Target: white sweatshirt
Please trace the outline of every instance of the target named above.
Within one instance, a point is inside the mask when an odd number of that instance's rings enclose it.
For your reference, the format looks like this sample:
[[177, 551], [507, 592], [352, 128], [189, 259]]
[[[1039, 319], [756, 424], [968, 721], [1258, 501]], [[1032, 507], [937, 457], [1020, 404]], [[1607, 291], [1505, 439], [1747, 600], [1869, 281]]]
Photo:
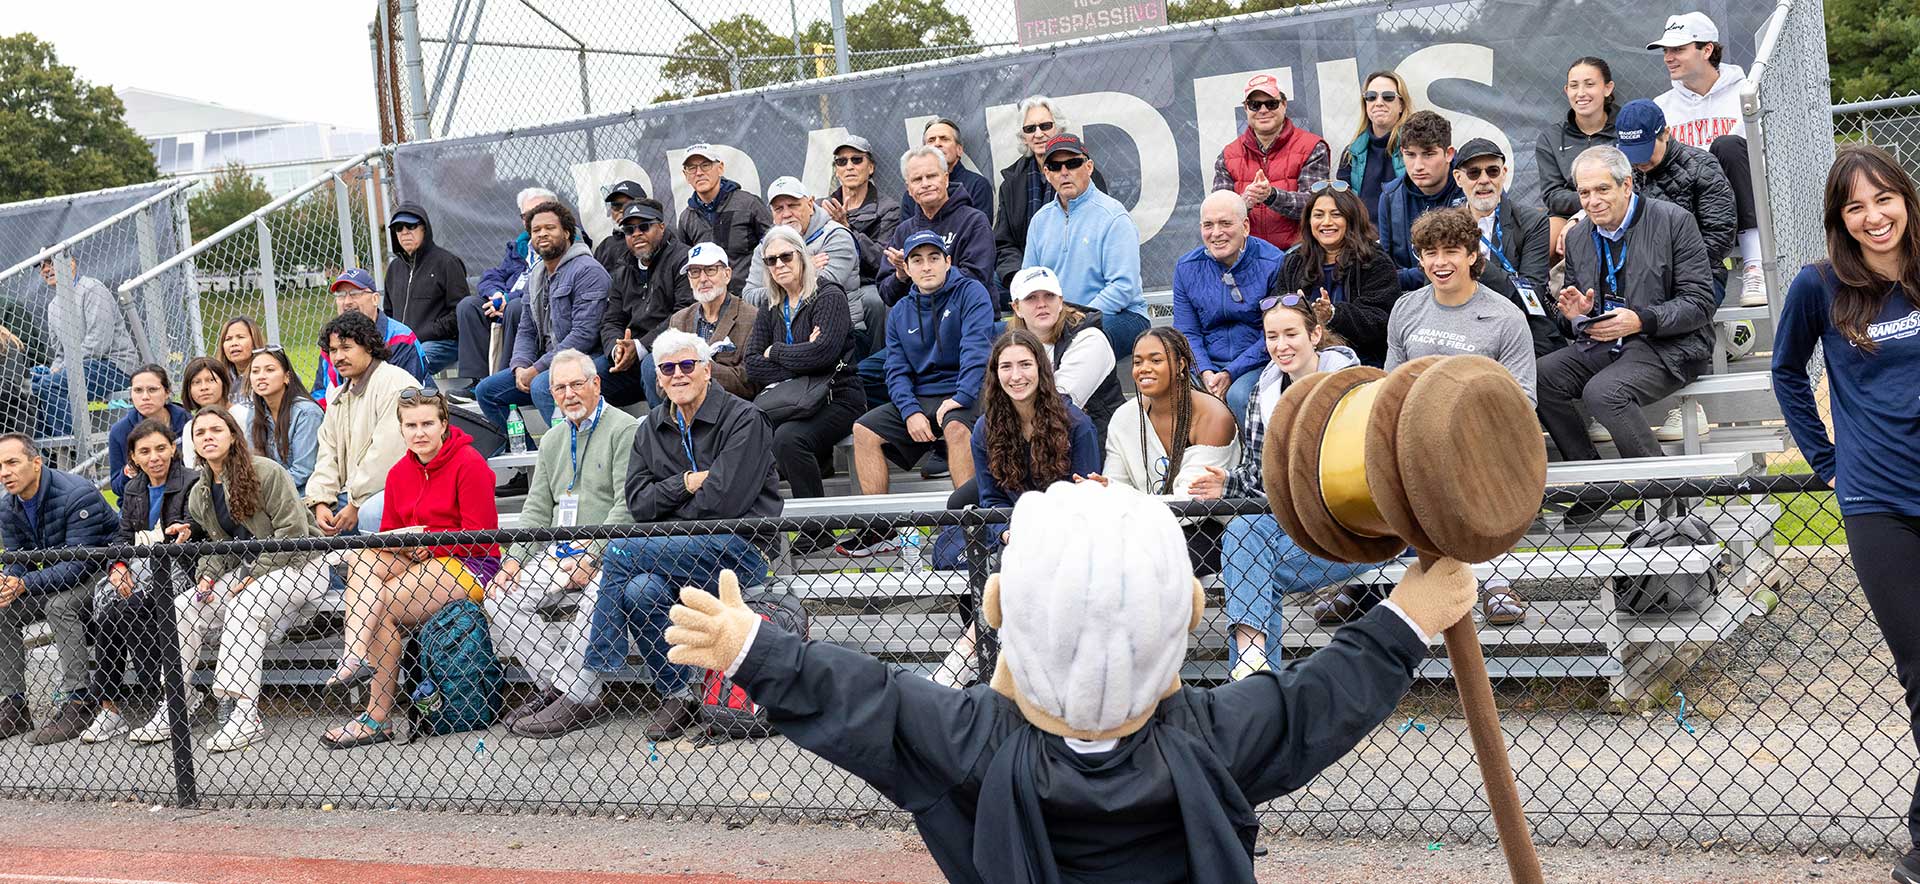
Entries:
[[[1139, 397], [1128, 400], [1117, 409], [1111, 420], [1107, 436], [1104, 474], [1109, 480], [1127, 485], [1149, 494], [1157, 493], [1160, 481], [1166, 474], [1169, 458], [1157, 434], [1149, 428], [1146, 434], [1146, 450], [1142, 451], [1140, 436], [1142, 416]], [[1187, 448], [1172, 487], [1172, 497], [1183, 498], [1188, 495], [1191, 483], [1210, 465], [1229, 472], [1240, 463], [1241, 448], [1237, 433], [1227, 446], [1192, 445]]]
[[1654, 99], [1664, 114], [1669, 131], [1679, 142], [1706, 150], [1713, 140], [1723, 135], [1746, 136], [1739, 91], [1745, 82], [1744, 70], [1735, 64], [1723, 63], [1719, 67], [1719, 77], [1706, 95], [1701, 95], [1688, 89], [1679, 81], [1672, 81], [1673, 88]]

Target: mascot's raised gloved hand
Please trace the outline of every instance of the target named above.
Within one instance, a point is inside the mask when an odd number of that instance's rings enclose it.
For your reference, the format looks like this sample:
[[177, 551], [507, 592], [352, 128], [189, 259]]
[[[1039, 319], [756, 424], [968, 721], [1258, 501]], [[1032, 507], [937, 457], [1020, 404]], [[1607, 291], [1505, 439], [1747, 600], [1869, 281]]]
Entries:
[[663, 637], [671, 646], [668, 655], [669, 662], [723, 672], [727, 671], [739, 656], [760, 617], [745, 605], [736, 573], [730, 569], [721, 571], [718, 597], [696, 587], [684, 587], [681, 592], [681, 601], [671, 609], [670, 617], [673, 624]]
[[1468, 615], [1477, 598], [1477, 582], [1470, 565], [1450, 558], [1436, 560], [1431, 566], [1421, 563], [1410, 566], [1399, 584], [1388, 598], [1419, 626], [1424, 638], [1435, 636]]

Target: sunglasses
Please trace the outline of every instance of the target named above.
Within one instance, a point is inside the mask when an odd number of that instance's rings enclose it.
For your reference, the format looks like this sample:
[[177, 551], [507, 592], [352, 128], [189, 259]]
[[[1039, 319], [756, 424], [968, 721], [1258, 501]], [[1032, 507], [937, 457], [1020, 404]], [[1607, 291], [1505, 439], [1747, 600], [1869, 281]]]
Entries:
[[402, 232], [415, 230], [420, 228], [422, 224], [416, 223], [396, 222], [391, 225], [391, 229]]
[[1082, 167], [1088, 160], [1084, 157], [1075, 157], [1063, 160], [1047, 160], [1044, 164], [1046, 171], [1055, 172], [1065, 170], [1076, 170]]
[[1306, 297], [1298, 293], [1279, 295], [1270, 295], [1263, 298], [1259, 301], [1259, 307], [1263, 312], [1272, 309], [1276, 306], [1284, 306], [1290, 308], [1298, 307], [1307, 301]]
[[251, 351], [251, 355], [256, 356], [269, 353], [283, 353], [284, 351], [280, 345], [268, 345], [262, 347], [256, 348]]
[[855, 155], [840, 156], [834, 157], [833, 164], [838, 167], [856, 166], [865, 162], [865, 156], [861, 154], [853, 154]]
[[438, 401], [443, 398], [443, 393], [438, 390], [427, 390], [417, 387], [410, 387], [401, 391], [398, 398], [402, 402], [429, 402]]
[[1459, 170], [1471, 181], [1477, 181], [1484, 177], [1491, 179], [1498, 179], [1503, 173], [1503, 167], [1498, 164], [1480, 167], [1463, 168]]
[[1283, 103], [1279, 99], [1256, 100], [1250, 100], [1244, 101], [1244, 107], [1249, 111], [1255, 112], [1264, 111], [1277, 111]]
[[1040, 132], [1049, 132], [1053, 130], [1055, 125], [1054, 121], [1046, 121], [1042, 122], [1024, 125], [1020, 128], [1023, 134], [1031, 135]]
[[770, 268], [782, 265], [798, 258], [798, 252], [794, 251], [781, 252], [783, 253], [765, 255], [763, 258], [764, 265]]
[[1366, 102], [1373, 102], [1377, 101], [1390, 103], [1398, 101], [1400, 95], [1394, 91], [1368, 91], [1363, 93], [1363, 100]]
[[1319, 181], [1309, 186], [1308, 190], [1309, 194], [1317, 194], [1330, 190], [1343, 193], [1351, 191], [1351, 186], [1347, 181], [1334, 179]]
[[639, 234], [644, 234], [650, 231], [659, 222], [638, 222], [636, 223], [622, 225], [621, 229], [624, 234], [629, 236]]
[[657, 372], [663, 376], [670, 377], [677, 375], [691, 376], [701, 363], [698, 359], [686, 359], [677, 361], [661, 362], [656, 365]]

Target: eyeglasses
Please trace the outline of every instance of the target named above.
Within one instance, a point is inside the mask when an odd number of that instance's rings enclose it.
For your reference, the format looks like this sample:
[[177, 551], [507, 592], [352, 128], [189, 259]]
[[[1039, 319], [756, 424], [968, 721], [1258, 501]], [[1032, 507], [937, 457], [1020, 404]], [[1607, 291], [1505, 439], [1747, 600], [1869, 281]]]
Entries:
[[1263, 312], [1272, 309], [1276, 306], [1283, 306], [1291, 308], [1297, 307], [1306, 302], [1306, 297], [1298, 293], [1279, 295], [1270, 295], [1263, 298], [1259, 301], [1259, 307]]
[[621, 229], [624, 235], [629, 235], [644, 234], [650, 231], [659, 222], [639, 222], [635, 223], [622, 225]]
[[1503, 167], [1497, 164], [1485, 166], [1467, 167], [1459, 169], [1470, 181], [1477, 181], [1484, 177], [1491, 179], [1498, 179], [1503, 173]]
[[701, 364], [701, 360], [693, 359], [687, 359], [678, 361], [657, 363], [656, 368], [659, 374], [666, 377], [681, 375], [691, 376], [697, 367]]
[[854, 155], [836, 156], [833, 161], [833, 164], [838, 167], [857, 166], [865, 162], [866, 157], [862, 154], [852, 154]]
[[280, 345], [268, 345], [262, 347], [256, 348], [251, 351], [251, 355], [256, 356], [268, 353], [283, 353], [284, 351]]
[[1363, 101], [1370, 103], [1376, 101], [1390, 103], [1396, 102], [1400, 97], [1398, 93], [1394, 91], [1368, 91], [1363, 93]]
[[763, 257], [763, 263], [770, 268], [779, 266], [793, 260], [797, 259], [798, 255], [798, 251], [789, 251], [775, 254], [768, 254]]
[[593, 380], [584, 378], [569, 382], [552, 385], [552, 390], [555, 394], [570, 393], [577, 395], [585, 391]]
[[435, 402], [443, 399], [443, 393], [438, 390], [427, 390], [417, 387], [410, 387], [401, 391], [398, 398], [402, 402], [408, 403], [417, 402]]
[[1282, 104], [1281, 100], [1275, 99], [1260, 100], [1250, 99], [1244, 102], [1244, 106], [1249, 112], [1271, 111], [1275, 111], [1279, 109]]
[[1048, 132], [1053, 131], [1055, 124], [1052, 120], [1037, 123], [1024, 125], [1020, 128], [1023, 134], [1031, 135], [1041, 132]]
[[686, 272], [689, 277], [717, 276], [724, 270], [730, 270], [730, 266], [725, 264], [711, 264], [707, 265], [691, 265]]
[[682, 169], [688, 172], [704, 172], [712, 168], [716, 164], [710, 161], [696, 160], [692, 161], [683, 162]]
[[1316, 182], [1309, 186], [1308, 190], [1309, 194], [1317, 194], [1330, 190], [1343, 193], [1351, 191], [1351, 187], [1349, 183], [1343, 180], [1334, 179]]
[[1074, 157], [1064, 160], [1047, 160], [1044, 164], [1046, 171], [1055, 172], [1065, 170], [1076, 170], [1082, 167], [1088, 160], [1084, 157]]

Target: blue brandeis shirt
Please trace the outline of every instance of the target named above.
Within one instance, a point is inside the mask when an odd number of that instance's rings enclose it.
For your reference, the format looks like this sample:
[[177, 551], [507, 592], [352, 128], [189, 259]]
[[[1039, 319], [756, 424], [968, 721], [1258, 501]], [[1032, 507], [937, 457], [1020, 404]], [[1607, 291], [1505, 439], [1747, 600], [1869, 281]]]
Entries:
[[887, 313], [885, 372], [890, 401], [897, 407], [903, 420], [921, 412], [919, 397], [950, 397], [964, 407], [973, 407], [979, 397], [993, 338], [994, 310], [991, 297], [982, 283], [960, 272], [950, 271], [942, 287], [929, 295], [916, 287]]
[[[1070, 481], [1073, 475], [1085, 476], [1100, 472], [1103, 464], [1104, 447], [1095, 430], [1091, 419], [1063, 395], [1062, 399], [1069, 415], [1070, 457], [1069, 473], [1064, 476], [1042, 477], [1034, 490], [1041, 490], [1056, 481]], [[983, 508], [1012, 507], [1016, 496], [996, 482], [988, 465], [986, 417], [981, 415], [973, 427], [971, 447], [979, 496], [979, 506]], [[1028, 454], [1028, 470], [1032, 471], [1031, 449]]]
[[[1877, 353], [1868, 354], [1849, 342], [1831, 322], [1833, 293], [1837, 284], [1827, 261], [1805, 266], [1792, 282], [1776, 326], [1772, 371], [1775, 393], [1795, 441], [1817, 476], [1834, 483], [1842, 514], [1893, 513], [1920, 518], [1920, 313], [1897, 284], [1893, 287], [1880, 314], [1868, 326], [1868, 336], [1878, 345]], [[1820, 419], [1806, 366], [1817, 344], [1823, 345], [1835, 431], [1832, 440]]]

